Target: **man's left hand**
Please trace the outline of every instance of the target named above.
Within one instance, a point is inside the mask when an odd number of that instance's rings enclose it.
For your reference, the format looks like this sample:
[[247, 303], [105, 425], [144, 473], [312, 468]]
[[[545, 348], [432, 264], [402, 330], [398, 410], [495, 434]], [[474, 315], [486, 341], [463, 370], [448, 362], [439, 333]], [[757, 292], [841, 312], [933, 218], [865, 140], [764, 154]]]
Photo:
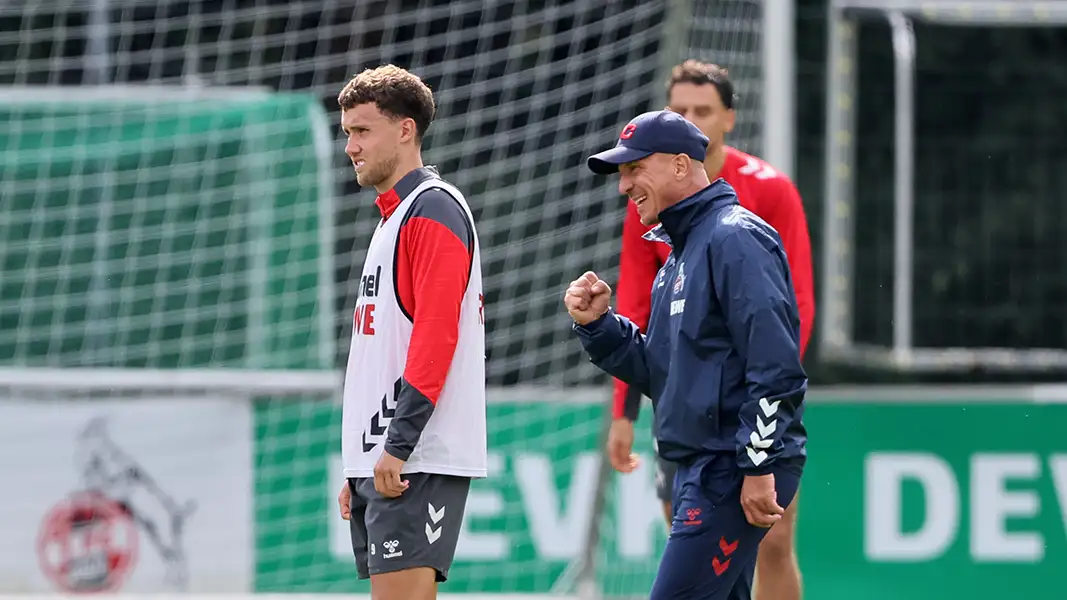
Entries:
[[634, 426], [632, 421], [624, 417], [613, 420], [610, 429], [606, 448], [609, 459], [614, 469], [622, 473], [631, 473], [639, 466], [640, 462], [638, 456], [632, 452], [634, 437]]
[[374, 483], [376, 491], [385, 498], [397, 498], [408, 488], [409, 482], [401, 479], [401, 470], [406, 462], [391, 455], [387, 452], [383, 451], [374, 469]]
[[741, 492], [741, 504], [747, 520], [753, 526], [764, 528], [768, 528], [781, 519], [785, 511], [776, 501], [777, 497], [775, 486], [775, 479], [773, 473], [759, 476], [745, 476]]

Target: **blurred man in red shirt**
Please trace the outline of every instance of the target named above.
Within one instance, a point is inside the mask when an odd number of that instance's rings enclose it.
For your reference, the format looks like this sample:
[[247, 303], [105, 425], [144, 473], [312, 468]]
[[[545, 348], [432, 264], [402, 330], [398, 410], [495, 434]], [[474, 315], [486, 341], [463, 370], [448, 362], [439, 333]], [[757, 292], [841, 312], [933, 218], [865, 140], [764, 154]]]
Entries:
[[[693, 123], [711, 140], [704, 166], [711, 181], [721, 177], [734, 187], [741, 204], [763, 219], [779, 233], [789, 262], [800, 316], [802, 357], [811, 334], [815, 312], [810, 240], [801, 198], [789, 178], [765, 162], [726, 145], [723, 138], [735, 125], [735, 92], [726, 70], [716, 65], [690, 60], [674, 67], [668, 89], [668, 107]], [[653, 282], [670, 249], [668, 245], [645, 240], [641, 236], [649, 229], [640, 223], [635, 204], [629, 202], [623, 228], [621, 259], [615, 310], [643, 329], [647, 326]], [[801, 578], [795, 552], [795, 525], [797, 501], [793, 500], [782, 520], [773, 526], [761, 544], [757, 562], [755, 588], [757, 600], [799, 600], [801, 596]], [[615, 381], [613, 420], [607, 449], [614, 465], [627, 465], [634, 438], [633, 424], [639, 411], [642, 396], [620, 381]], [[657, 490], [669, 529], [673, 516], [671, 497], [676, 466], [657, 457]]]

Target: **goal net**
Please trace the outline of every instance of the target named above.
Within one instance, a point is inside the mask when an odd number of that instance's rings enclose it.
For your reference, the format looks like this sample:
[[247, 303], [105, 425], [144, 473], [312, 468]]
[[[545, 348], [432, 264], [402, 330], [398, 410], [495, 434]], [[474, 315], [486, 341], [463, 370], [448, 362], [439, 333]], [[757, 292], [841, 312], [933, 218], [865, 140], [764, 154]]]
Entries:
[[[391, 62], [412, 69], [434, 88], [439, 114], [425, 141], [425, 158], [465, 192], [477, 218], [485, 272], [492, 478], [475, 483], [448, 591], [546, 594], [579, 575], [610, 595], [646, 595], [664, 539], [650, 471], [602, 482], [598, 452], [609, 383], [583, 358], [559, 301], [564, 284], [589, 268], [614, 281], [624, 205], [612, 181], [588, 174], [583, 158], [614, 141], [621, 124], [640, 112], [663, 107], [667, 69], [685, 57], [712, 60], [730, 68], [741, 96], [733, 144], [760, 151], [759, 0], [582, 1], [376, 0], [219, 2], [71, 0], [0, 5], [0, 249], [0, 394], [7, 430], [0, 436], [22, 495], [0, 513], [0, 530], [13, 532], [17, 547], [0, 564], [0, 591], [49, 590], [361, 592], [368, 586], [355, 580], [346, 526], [337, 516], [339, 389], [364, 249], [377, 220], [372, 191], [358, 189], [337, 130], [336, 95], [346, 80], [364, 68]], [[638, 434], [639, 449], [651, 465], [647, 412]]]
[[330, 149], [325, 114], [317, 100], [309, 95], [219, 90], [190, 91], [119, 86], [99, 88], [15, 88], [0, 92], [0, 194], [0, 258], [6, 266], [0, 289], [0, 314], [7, 334], [0, 339], [0, 358], [11, 365], [30, 366], [189, 368], [326, 368], [334, 363], [332, 310], [333, 281], [331, 248], [319, 242], [332, 236]]
[[[826, 359], [856, 365], [929, 374], [988, 372], [1007, 378], [1055, 376], [1067, 368], [1067, 324], [1063, 316], [1063, 208], [1060, 178], [1062, 119], [1057, 118], [1064, 82], [1045, 77], [1056, 61], [1024, 58], [1030, 50], [1058, 37], [1067, 23], [1067, 3], [1020, 0], [969, 2], [962, 0], [832, 0], [828, 33], [825, 226], [820, 311], [820, 354]], [[863, 64], [874, 66], [873, 55], [893, 66], [894, 77], [880, 80], [864, 76]], [[958, 50], [965, 47], [982, 49], [986, 60], [960, 64]], [[863, 119], [860, 114], [880, 114], [887, 118]]]

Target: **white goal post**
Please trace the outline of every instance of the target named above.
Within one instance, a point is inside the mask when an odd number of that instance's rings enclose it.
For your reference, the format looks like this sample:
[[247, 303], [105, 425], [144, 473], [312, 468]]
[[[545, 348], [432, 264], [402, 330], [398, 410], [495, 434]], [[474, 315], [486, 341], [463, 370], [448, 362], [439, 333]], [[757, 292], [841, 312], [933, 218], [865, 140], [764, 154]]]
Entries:
[[[913, 276], [915, 167], [915, 62], [917, 41], [912, 25], [915, 20], [949, 26], [986, 27], [1062, 27], [1067, 25], [1067, 2], [1019, 0], [830, 0], [828, 24], [828, 57], [826, 89], [825, 209], [822, 227], [823, 248], [819, 324], [821, 357], [832, 362], [926, 372], [966, 371], [978, 368], [1006, 371], [1040, 371], [1067, 367], [1067, 348], [916, 347], [913, 342]], [[856, 218], [856, 144], [858, 99], [858, 22], [865, 19], [885, 19], [891, 27], [894, 58], [894, 214], [892, 344], [888, 347], [857, 343], [853, 337]]]

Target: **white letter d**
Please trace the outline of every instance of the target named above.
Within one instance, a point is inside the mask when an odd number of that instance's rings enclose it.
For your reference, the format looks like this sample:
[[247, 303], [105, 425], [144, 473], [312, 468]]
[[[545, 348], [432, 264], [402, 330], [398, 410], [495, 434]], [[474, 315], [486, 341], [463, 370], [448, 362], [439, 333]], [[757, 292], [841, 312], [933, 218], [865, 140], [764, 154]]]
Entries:
[[[864, 547], [867, 558], [873, 560], [906, 562], [927, 560], [941, 555], [954, 540], [958, 526], [959, 494], [955, 477], [950, 467], [936, 455], [918, 453], [872, 453], [867, 458], [865, 465]], [[916, 532], [902, 532], [902, 483], [907, 479], [915, 480], [923, 486], [925, 504], [922, 524]]]

